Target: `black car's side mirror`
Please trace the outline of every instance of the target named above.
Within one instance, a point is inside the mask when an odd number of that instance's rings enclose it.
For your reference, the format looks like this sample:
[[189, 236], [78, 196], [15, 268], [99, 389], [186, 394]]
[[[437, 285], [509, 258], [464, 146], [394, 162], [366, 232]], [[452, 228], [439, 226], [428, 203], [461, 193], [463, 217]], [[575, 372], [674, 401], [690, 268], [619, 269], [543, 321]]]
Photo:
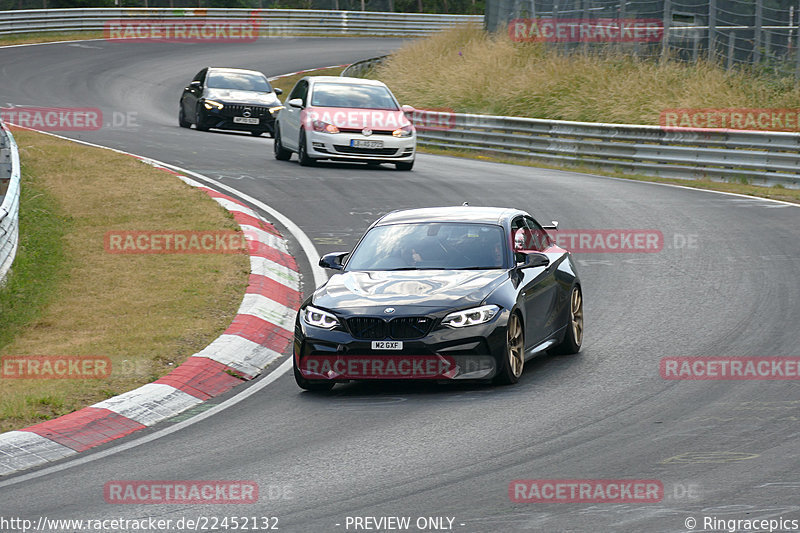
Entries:
[[282, 95], [283, 93], [282, 89], [278, 88], [274, 88], [274, 91], [276, 95]]
[[523, 261], [517, 267], [521, 269], [525, 268], [544, 267], [549, 266], [550, 261], [547, 255], [539, 252], [528, 252], [524, 254]]
[[337, 270], [342, 270], [343, 266], [343, 261], [346, 256], [349, 255], [349, 252], [335, 252], [324, 255], [319, 261], [319, 266], [330, 269]]
[[200, 88], [202, 87], [202, 83], [199, 81], [194, 81], [190, 82], [189, 86], [193, 88]]

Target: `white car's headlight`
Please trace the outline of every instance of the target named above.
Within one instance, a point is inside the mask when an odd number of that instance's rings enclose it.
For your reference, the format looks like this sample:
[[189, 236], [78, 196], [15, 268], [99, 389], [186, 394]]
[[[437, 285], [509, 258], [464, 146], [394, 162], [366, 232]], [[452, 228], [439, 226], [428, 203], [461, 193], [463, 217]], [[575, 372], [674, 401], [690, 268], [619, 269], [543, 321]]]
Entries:
[[316, 308], [312, 306], [307, 306], [302, 312], [302, 319], [308, 324], [317, 327], [327, 329], [332, 329], [340, 324], [336, 316], [328, 312]]
[[223, 109], [224, 105], [221, 103], [217, 102], [213, 100], [205, 100], [204, 103], [204, 107], [207, 109], [215, 109], [219, 110]]
[[311, 124], [313, 131], [332, 134], [336, 134], [340, 132], [339, 128], [336, 125], [327, 123], [320, 120], [314, 120]]
[[393, 136], [402, 138], [405, 137], [410, 137], [413, 133], [413, 126], [407, 125], [393, 131]]
[[500, 307], [495, 305], [487, 305], [479, 307], [451, 313], [443, 319], [442, 324], [449, 327], [457, 328], [481, 324], [488, 322], [500, 311]]

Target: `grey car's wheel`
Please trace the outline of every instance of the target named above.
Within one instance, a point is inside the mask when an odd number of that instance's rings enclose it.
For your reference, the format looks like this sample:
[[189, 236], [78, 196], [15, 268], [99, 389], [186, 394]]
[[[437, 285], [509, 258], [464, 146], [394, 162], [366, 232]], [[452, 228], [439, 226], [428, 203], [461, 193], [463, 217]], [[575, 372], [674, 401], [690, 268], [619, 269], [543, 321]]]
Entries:
[[308, 155], [306, 145], [306, 135], [304, 130], [301, 130], [300, 135], [298, 153], [298, 158], [301, 166], [314, 166], [316, 163], [316, 161]]
[[183, 128], [189, 128], [191, 125], [191, 123], [185, 119], [185, 114], [182, 105], [179, 111], [179, 116], [178, 118], [179, 126]]
[[322, 381], [311, 381], [304, 378], [296, 366], [293, 366], [295, 380], [299, 387], [309, 391], [314, 391], [321, 392], [330, 391], [334, 387], [334, 383]]
[[284, 148], [282, 144], [279, 129], [276, 127], [274, 134], [274, 142], [273, 147], [274, 151], [274, 155], [277, 160], [286, 161], [291, 158], [292, 152]]
[[518, 313], [514, 312], [510, 315], [507, 330], [507, 339], [505, 353], [505, 357], [503, 364], [494, 380], [500, 384], [512, 384], [517, 382], [522, 374], [524, 367], [524, 333], [522, 321]]
[[570, 307], [569, 320], [563, 341], [553, 349], [554, 353], [566, 355], [578, 353], [582, 344], [584, 328], [583, 301], [581, 287], [577, 285], [573, 287], [570, 296]]

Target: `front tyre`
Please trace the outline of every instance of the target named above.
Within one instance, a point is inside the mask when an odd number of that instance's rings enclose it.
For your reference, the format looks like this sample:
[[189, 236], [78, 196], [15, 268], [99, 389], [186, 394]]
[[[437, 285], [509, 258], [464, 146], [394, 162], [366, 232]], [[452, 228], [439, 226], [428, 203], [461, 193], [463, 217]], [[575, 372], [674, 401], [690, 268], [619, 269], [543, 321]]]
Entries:
[[330, 391], [333, 387], [335, 383], [323, 381], [311, 381], [304, 378], [298, 368], [293, 364], [294, 375], [297, 385], [301, 388], [305, 390], [319, 392], [323, 392]]
[[301, 166], [314, 166], [316, 163], [316, 161], [308, 155], [307, 151], [306, 142], [306, 134], [304, 130], [301, 130], [299, 142], [298, 155], [299, 162]]
[[505, 352], [505, 358], [498, 374], [495, 378], [495, 382], [499, 384], [512, 384], [517, 383], [523, 371], [525, 359], [524, 358], [524, 332], [521, 318], [518, 313], [512, 311], [507, 327], [507, 340]]
[[563, 341], [553, 349], [553, 353], [564, 355], [575, 354], [581, 349], [584, 328], [582, 291], [579, 285], [575, 285], [571, 291], [570, 300], [570, 314], [566, 332]]
[[284, 148], [282, 144], [279, 130], [276, 126], [274, 133], [274, 144], [273, 142], [274, 155], [277, 160], [287, 161], [291, 158], [292, 152]]
[[185, 115], [184, 110], [182, 104], [181, 107], [179, 111], [179, 116], [178, 118], [179, 126], [183, 128], [189, 128], [191, 125], [191, 123], [185, 119]]
[[198, 106], [196, 113], [196, 122], [195, 126], [198, 131], [209, 131], [210, 128], [205, 125], [207, 121], [207, 117], [204, 111]]

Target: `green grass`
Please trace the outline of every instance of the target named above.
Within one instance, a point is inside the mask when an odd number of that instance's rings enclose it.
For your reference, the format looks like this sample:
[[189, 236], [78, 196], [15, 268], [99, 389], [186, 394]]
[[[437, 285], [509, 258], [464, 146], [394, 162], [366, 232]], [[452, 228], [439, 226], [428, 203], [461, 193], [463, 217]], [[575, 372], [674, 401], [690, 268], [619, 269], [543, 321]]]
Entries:
[[0, 356], [82, 356], [107, 357], [113, 367], [110, 375], [102, 379], [28, 379], [0, 378], [0, 431], [16, 429], [73, 411], [144, 384], [166, 374], [208, 344], [229, 326], [238, 308], [250, 274], [247, 254], [108, 254], [103, 241], [107, 231], [237, 230], [233, 217], [201, 191], [188, 186], [175, 177], [131, 157], [27, 131], [14, 130], [23, 166], [21, 194], [20, 247], [7, 285], [0, 290]]
[[65, 252], [64, 237], [71, 224], [70, 218], [64, 214], [57, 200], [44, 188], [40, 186], [30, 166], [22, 163], [18, 251], [5, 285], [0, 290], [0, 349], [10, 343], [25, 326], [38, 318], [49, 302], [53, 300], [59, 288], [68, 277], [71, 267]]

